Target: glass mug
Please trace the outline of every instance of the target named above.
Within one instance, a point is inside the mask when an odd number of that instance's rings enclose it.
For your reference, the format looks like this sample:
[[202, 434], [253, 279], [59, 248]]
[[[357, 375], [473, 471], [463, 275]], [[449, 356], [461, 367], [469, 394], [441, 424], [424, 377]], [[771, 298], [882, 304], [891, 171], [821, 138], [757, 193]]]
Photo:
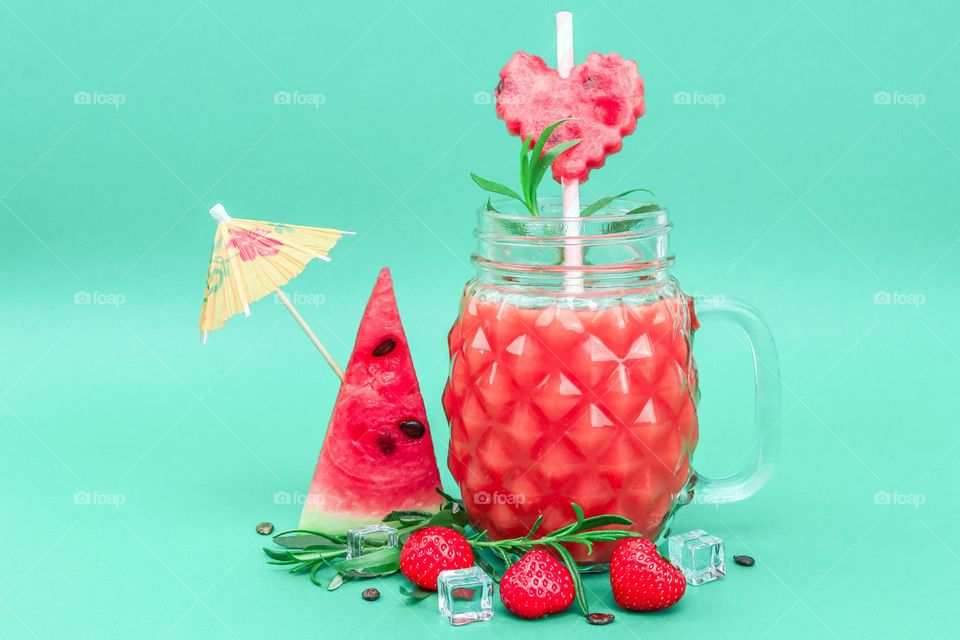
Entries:
[[[588, 217], [573, 222], [562, 219], [559, 200], [543, 203], [540, 216], [528, 216], [520, 204], [505, 200], [478, 212], [475, 278], [466, 284], [459, 315], [449, 334], [450, 373], [442, 399], [451, 430], [448, 466], [460, 487], [471, 526], [497, 540], [524, 535], [542, 513], [541, 534], [573, 521], [572, 501], [581, 506], [588, 517], [612, 512], [634, 521], [631, 528], [658, 543], [667, 535], [674, 512], [689, 501], [717, 503], [741, 500], [756, 492], [769, 478], [777, 442], [780, 396], [777, 352], [771, 334], [754, 309], [742, 303], [720, 299], [696, 308], [669, 272], [674, 260], [666, 244], [671, 226], [667, 211], [652, 203], [620, 200]], [[714, 319], [736, 324], [746, 332], [755, 365], [755, 458], [734, 474], [719, 479], [698, 475], [690, 465], [698, 438], [698, 374], [691, 349], [698, 320]], [[584, 545], [571, 545], [570, 550], [581, 564], [602, 566], [608, 561], [613, 543], [603, 543], [588, 554]]]

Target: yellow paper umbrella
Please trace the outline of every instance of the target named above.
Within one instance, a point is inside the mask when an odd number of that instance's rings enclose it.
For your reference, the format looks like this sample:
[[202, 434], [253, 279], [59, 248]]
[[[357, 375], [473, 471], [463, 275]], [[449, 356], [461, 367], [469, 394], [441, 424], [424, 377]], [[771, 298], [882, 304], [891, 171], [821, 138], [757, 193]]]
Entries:
[[275, 293], [342, 381], [344, 373], [280, 288], [285, 285], [304, 270], [307, 264], [314, 258], [329, 261], [327, 255], [341, 237], [351, 233], [338, 230], [234, 218], [228, 215], [223, 205], [218, 203], [210, 211], [211, 216], [218, 222], [200, 318], [201, 343], [205, 344], [209, 333], [224, 326], [230, 317], [240, 312], [250, 316], [250, 304], [270, 294]]

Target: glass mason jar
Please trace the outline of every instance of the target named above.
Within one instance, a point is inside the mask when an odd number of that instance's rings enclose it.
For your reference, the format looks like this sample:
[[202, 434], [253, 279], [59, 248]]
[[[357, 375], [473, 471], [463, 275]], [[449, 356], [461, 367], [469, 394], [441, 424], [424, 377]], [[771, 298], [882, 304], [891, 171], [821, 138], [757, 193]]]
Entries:
[[[572, 501], [581, 506], [587, 516], [616, 513], [634, 521], [631, 528], [658, 543], [667, 535], [675, 509], [692, 501], [715, 503], [740, 500], [756, 492], [771, 474], [780, 399], [777, 353], [769, 330], [751, 306], [721, 298], [696, 308], [669, 272], [675, 258], [668, 251], [669, 220], [667, 211], [652, 203], [619, 200], [605, 209], [573, 222], [563, 219], [558, 199], [541, 204], [541, 215], [533, 217], [512, 200], [495, 203], [497, 211], [479, 210], [477, 225], [476, 276], [466, 285], [459, 314], [449, 334], [451, 369], [442, 400], [451, 429], [448, 465], [460, 487], [471, 525], [495, 539], [523, 536], [542, 513], [541, 534], [573, 521]], [[696, 474], [690, 464], [698, 439], [698, 374], [691, 350], [695, 329], [710, 316], [739, 325], [746, 333], [755, 365], [755, 457], [734, 475], [715, 479]], [[583, 545], [571, 545], [571, 551], [582, 564], [604, 565], [613, 549], [604, 543], [588, 554]]]

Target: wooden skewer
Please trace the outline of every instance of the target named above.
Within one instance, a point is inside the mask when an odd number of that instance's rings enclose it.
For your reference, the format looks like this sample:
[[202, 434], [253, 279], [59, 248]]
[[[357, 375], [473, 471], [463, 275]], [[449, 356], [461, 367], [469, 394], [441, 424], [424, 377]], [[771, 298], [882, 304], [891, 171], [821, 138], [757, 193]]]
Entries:
[[281, 289], [277, 288], [275, 291], [280, 300], [303, 330], [314, 345], [343, 383], [344, 380], [344, 374], [342, 370], [313, 331], [309, 327], [306, 322]]

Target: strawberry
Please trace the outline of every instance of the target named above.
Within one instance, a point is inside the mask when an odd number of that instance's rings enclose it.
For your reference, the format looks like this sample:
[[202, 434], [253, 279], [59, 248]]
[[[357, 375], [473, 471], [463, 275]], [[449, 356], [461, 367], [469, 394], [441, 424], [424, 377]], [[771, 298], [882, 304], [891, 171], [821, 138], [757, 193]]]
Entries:
[[642, 538], [631, 538], [621, 541], [613, 552], [609, 567], [610, 576], [614, 599], [622, 608], [638, 611], [651, 611], [663, 609], [671, 606], [681, 599], [685, 592], [686, 582], [681, 572], [660, 555], [652, 542]]
[[437, 578], [441, 571], [467, 568], [474, 565], [474, 559], [471, 547], [465, 537], [455, 530], [438, 526], [430, 526], [413, 533], [403, 546], [400, 557], [400, 570], [407, 578], [420, 587], [431, 590], [437, 590]]
[[500, 583], [500, 597], [505, 607], [511, 612], [521, 618], [536, 618], [563, 611], [571, 605], [575, 597], [575, 591], [572, 578], [567, 568], [545, 550], [535, 549], [527, 553], [504, 573]]

